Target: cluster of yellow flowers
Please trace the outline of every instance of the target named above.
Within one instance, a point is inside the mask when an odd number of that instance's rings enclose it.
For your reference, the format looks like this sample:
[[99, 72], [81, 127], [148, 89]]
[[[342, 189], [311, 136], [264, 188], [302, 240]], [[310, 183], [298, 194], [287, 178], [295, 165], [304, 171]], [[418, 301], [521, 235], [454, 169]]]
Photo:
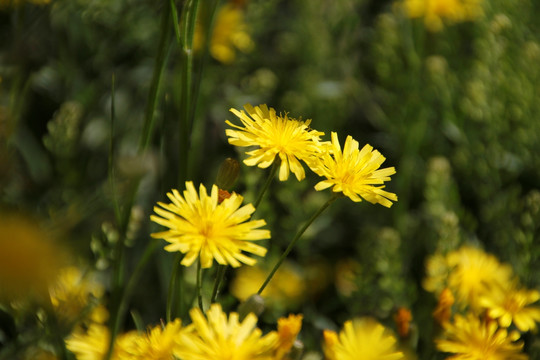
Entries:
[[529, 306], [540, 299], [540, 292], [523, 288], [513, 274], [510, 266], [499, 262], [495, 257], [477, 248], [464, 246], [445, 255], [436, 254], [427, 260], [427, 276], [423, 284], [425, 289], [439, 296], [439, 304], [433, 315], [444, 329], [444, 337], [436, 342], [440, 351], [456, 354], [454, 359], [528, 359], [526, 355], [522, 354], [523, 343], [519, 341], [520, 333], [536, 330], [536, 322], [540, 321], [540, 307]]
[[476, 19], [483, 15], [482, 0], [404, 0], [402, 4], [407, 15], [412, 18], [423, 18], [427, 29], [431, 31], [438, 31], [442, 30], [444, 20], [452, 23], [468, 21]]

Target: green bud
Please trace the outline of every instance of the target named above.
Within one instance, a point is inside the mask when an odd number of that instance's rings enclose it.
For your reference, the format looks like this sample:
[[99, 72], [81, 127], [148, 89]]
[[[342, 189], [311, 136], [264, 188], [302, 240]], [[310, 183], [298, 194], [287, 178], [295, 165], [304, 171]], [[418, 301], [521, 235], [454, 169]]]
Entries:
[[236, 181], [238, 177], [240, 169], [240, 165], [238, 161], [231, 158], [226, 158], [223, 162], [218, 172], [216, 180], [216, 184], [220, 189], [227, 190], [231, 189]]
[[258, 317], [264, 310], [264, 299], [259, 294], [254, 294], [239, 305], [238, 310], [240, 321], [242, 321], [249, 313], [253, 313]]

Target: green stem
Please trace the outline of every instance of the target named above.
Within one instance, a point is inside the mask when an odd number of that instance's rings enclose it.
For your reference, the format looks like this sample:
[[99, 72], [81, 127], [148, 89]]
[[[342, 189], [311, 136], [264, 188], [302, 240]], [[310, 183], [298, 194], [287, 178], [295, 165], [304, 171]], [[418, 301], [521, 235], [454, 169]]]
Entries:
[[216, 277], [210, 303], [212, 303], [211, 304], [215, 302], [225, 275], [227, 267], [226, 265], [219, 265], [217, 271]]
[[273, 163], [268, 177], [265, 182], [265, 183], [258, 196], [257, 199], [253, 205], [256, 209], [258, 207], [264, 196], [264, 195], [272, 182], [276, 174], [279, 167], [281, 161], [280, 158], [276, 157]]
[[[174, 315], [172, 309], [173, 309], [176, 297], [177, 286], [178, 282], [178, 278], [181, 277], [182, 268], [181, 267], [181, 259], [183, 255], [180, 253], [178, 253], [174, 260], [173, 268], [171, 274], [168, 291], [167, 301], [166, 308], [166, 319], [169, 323]], [[184, 294], [180, 294], [181, 297]]]
[[202, 271], [201, 260], [199, 259], [197, 263], [196, 285], [197, 289], [197, 297], [199, 308], [204, 312], [202, 297]]
[[273, 268], [256, 294], [261, 295], [265, 288], [279, 268], [282, 263], [293, 248], [298, 240], [318, 216], [322, 214], [324, 210], [330, 206], [337, 198], [341, 196], [341, 193], [333, 193], [332, 197], [315, 213], [311, 217], [302, 227], [296, 234]]

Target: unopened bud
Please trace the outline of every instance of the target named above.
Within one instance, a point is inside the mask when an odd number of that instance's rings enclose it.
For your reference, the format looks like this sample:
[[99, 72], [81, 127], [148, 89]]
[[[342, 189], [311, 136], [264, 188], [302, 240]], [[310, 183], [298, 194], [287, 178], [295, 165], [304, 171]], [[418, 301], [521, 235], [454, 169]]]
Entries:
[[221, 189], [227, 190], [232, 188], [238, 177], [240, 169], [240, 165], [238, 161], [231, 158], [226, 158], [223, 162], [218, 172], [216, 181], [216, 185]]
[[240, 321], [241, 321], [250, 313], [254, 313], [258, 317], [264, 310], [264, 299], [258, 294], [253, 294], [247, 299], [239, 305], [238, 310]]

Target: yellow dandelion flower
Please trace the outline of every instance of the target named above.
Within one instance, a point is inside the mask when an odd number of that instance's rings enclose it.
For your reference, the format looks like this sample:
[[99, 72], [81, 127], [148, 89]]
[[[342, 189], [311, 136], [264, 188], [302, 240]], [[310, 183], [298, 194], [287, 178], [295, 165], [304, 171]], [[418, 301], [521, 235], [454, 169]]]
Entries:
[[46, 299], [48, 295], [48, 286], [54, 282], [66, 260], [65, 251], [58, 243], [52, 241], [38, 224], [26, 217], [4, 213], [0, 213], [0, 300], [3, 298], [9, 300], [17, 299], [28, 296], [34, 296], [39, 299]]
[[49, 289], [50, 298], [54, 309], [58, 317], [69, 322], [76, 320], [80, 316], [82, 311], [88, 306], [92, 297], [98, 299], [103, 295], [104, 291], [103, 286], [88, 274], [83, 274], [79, 268], [73, 267], [62, 268], [56, 281]]
[[280, 360], [285, 358], [285, 357], [290, 351], [302, 327], [302, 323], [303, 315], [299, 314], [299, 315], [290, 314], [287, 318], [283, 317], [278, 319], [278, 330], [277, 330], [279, 339], [274, 356], [274, 360]]
[[480, 305], [487, 309], [488, 316], [493, 319], [497, 319], [501, 327], [508, 327], [513, 323], [520, 331], [525, 332], [532, 330], [536, 330], [536, 322], [540, 322], [540, 307], [528, 305], [537, 302], [540, 298], [540, 292], [534, 290], [510, 288], [510, 289], [497, 288], [487, 294], [480, 299]]
[[273, 164], [277, 155], [281, 161], [279, 171], [279, 178], [281, 182], [287, 180], [291, 171], [299, 181], [305, 178], [305, 171], [299, 160], [305, 161], [310, 157], [321, 152], [322, 148], [319, 139], [324, 133], [309, 129], [310, 120], [302, 121], [289, 118], [286, 113], [283, 117], [277, 115], [275, 110], [264, 105], [253, 107], [248, 104], [243, 107], [247, 111], [229, 110], [240, 119], [244, 127], [235, 125], [226, 119], [226, 123], [230, 126], [239, 130], [227, 129], [226, 133], [230, 144], [241, 147], [259, 146], [259, 148], [246, 153], [250, 157], [243, 161], [248, 166], [257, 166], [261, 168], [266, 168]]
[[140, 334], [135, 338], [125, 347], [125, 352], [130, 360], [174, 360], [173, 350], [178, 347], [176, 340], [182, 330], [180, 318], [168, 323], [164, 327], [160, 325], [150, 328], [146, 334]]
[[433, 31], [439, 31], [443, 29], [444, 19], [451, 23], [462, 22], [477, 19], [483, 15], [482, 4], [482, 0], [404, 0], [403, 5], [406, 14], [411, 18], [424, 18], [424, 22], [428, 30]]
[[508, 265], [501, 264], [493, 255], [487, 254], [480, 249], [468, 246], [464, 246], [457, 250], [450, 252], [447, 256], [447, 260], [451, 270], [448, 279], [448, 286], [462, 307], [468, 305], [477, 310], [481, 306], [478, 302], [481, 296], [491, 289], [498, 286], [506, 288], [511, 281], [512, 271]]
[[179, 251], [187, 255], [182, 260], [182, 265], [189, 266], [199, 257], [203, 268], [211, 268], [214, 258], [218, 264], [238, 267], [243, 263], [249, 265], [255, 264], [256, 260], [244, 255], [243, 251], [263, 257], [267, 251], [264, 247], [250, 242], [270, 238], [269, 230], [256, 229], [266, 224], [265, 220], [255, 220], [247, 221], [256, 209], [250, 204], [241, 207], [243, 197], [235, 193], [228, 198], [219, 203], [218, 187], [214, 184], [209, 197], [206, 189], [201, 183], [198, 194], [192, 182], [186, 182], [186, 189], [182, 196], [175, 188], [167, 195], [173, 203], [167, 204], [158, 202], [159, 207], [153, 207], [156, 214], [151, 216], [152, 221], [169, 228], [167, 231], [151, 234], [152, 237], [163, 239], [170, 243], [164, 249], [171, 252]]
[[[88, 327], [87, 331], [84, 331], [79, 327], [65, 340], [66, 348], [72, 352], [77, 360], [103, 360], [108, 350], [111, 335], [110, 331], [106, 326], [92, 322]], [[127, 333], [121, 334], [115, 338], [114, 350], [111, 356], [111, 360], [131, 360], [132, 358], [128, 350], [133, 347], [133, 342], [137, 341], [138, 335], [136, 331], [132, 331]]]
[[240, 322], [238, 313], [233, 312], [227, 317], [219, 304], [212, 304], [205, 317], [199, 309], [195, 308], [190, 311], [190, 316], [193, 324], [188, 325], [177, 339], [179, 346], [175, 351], [176, 356], [185, 360], [200, 360], [204, 359], [221, 360], [272, 360], [272, 352], [278, 342], [278, 336], [276, 332], [271, 332], [263, 336], [261, 330], [256, 327], [257, 317], [252, 313], [248, 314], [244, 320]]
[[397, 201], [397, 195], [383, 190], [385, 181], [390, 181], [390, 175], [396, 174], [395, 167], [379, 169], [385, 158], [379, 152], [369, 145], [366, 145], [359, 151], [359, 143], [350, 136], [346, 138], [343, 152], [336, 133], [332, 132], [331, 136], [332, 142], [330, 150], [310, 162], [310, 166], [315, 173], [328, 179], [319, 182], [314, 186], [317, 191], [332, 187], [333, 192], [341, 192], [355, 202], [360, 202], [362, 198], [373, 204], [378, 203], [386, 207], [392, 207], [392, 201]]
[[450, 320], [452, 312], [452, 307], [455, 301], [455, 299], [450, 289], [446, 288], [440, 293], [438, 303], [436, 308], [433, 312], [433, 317], [438, 323], [442, 325], [446, 323]]
[[364, 360], [395, 360], [403, 358], [403, 353], [396, 350], [396, 338], [384, 326], [372, 319], [368, 318], [361, 318], [347, 321], [339, 335], [332, 331], [324, 330], [324, 352], [328, 360], [355, 360], [360, 357]]
[[455, 315], [454, 322], [445, 324], [445, 339], [436, 340], [437, 347], [441, 352], [456, 354], [446, 359], [459, 360], [525, 360], [529, 357], [522, 353], [523, 342], [516, 342], [520, 336], [517, 332], [510, 333], [505, 329], [498, 328], [497, 323], [493, 321], [487, 322], [480, 321], [477, 317], [469, 313], [466, 317], [459, 315]]
[[216, 15], [209, 50], [211, 55], [217, 60], [225, 64], [230, 64], [236, 59], [236, 49], [245, 53], [253, 49], [254, 44], [247, 30], [247, 26], [244, 19], [244, 14], [241, 8], [234, 6], [230, 4], [226, 4], [219, 9]]

